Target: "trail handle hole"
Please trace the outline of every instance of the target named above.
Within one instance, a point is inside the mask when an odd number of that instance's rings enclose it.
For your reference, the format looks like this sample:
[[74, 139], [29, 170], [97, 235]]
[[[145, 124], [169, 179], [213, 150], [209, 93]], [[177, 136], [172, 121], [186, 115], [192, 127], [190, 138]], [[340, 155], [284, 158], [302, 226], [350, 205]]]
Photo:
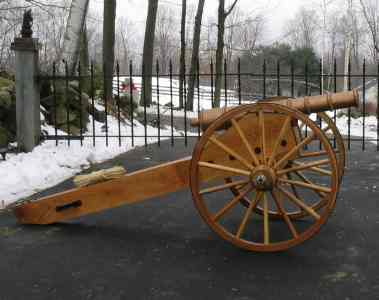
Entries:
[[78, 200], [64, 205], [58, 206], [56, 208], [56, 212], [60, 212], [73, 208], [77, 208], [82, 206], [82, 201], [80, 200]]

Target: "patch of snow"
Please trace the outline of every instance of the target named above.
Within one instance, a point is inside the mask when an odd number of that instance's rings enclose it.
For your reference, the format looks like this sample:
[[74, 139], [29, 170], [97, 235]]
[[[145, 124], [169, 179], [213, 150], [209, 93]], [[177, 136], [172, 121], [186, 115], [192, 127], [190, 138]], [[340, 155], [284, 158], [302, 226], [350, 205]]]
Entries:
[[[170, 84], [170, 79], [166, 77], [152, 77], [152, 102], [157, 104], [159, 101], [159, 106], [170, 106], [172, 102], [173, 107], [179, 107], [179, 80], [175, 79], [172, 80], [172, 90]], [[194, 112], [186, 112], [193, 115], [199, 110], [212, 109], [212, 88], [209, 86], [200, 85], [199, 90], [195, 86], [194, 93], [194, 102], [193, 104]], [[228, 106], [233, 106], [238, 104], [238, 95], [235, 90], [227, 89], [226, 91], [222, 89], [221, 92], [220, 102], [223, 106], [225, 102], [225, 98]], [[142, 84], [142, 77], [133, 77], [133, 81], [140, 93]], [[120, 77], [120, 82], [123, 82], [125, 79], [128, 80], [128, 77]], [[184, 110], [176, 112], [181, 114], [179, 115], [184, 115]], [[162, 111], [162, 113], [169, 114], [170, 109], [167, 107], [169, 112]], [[159, 87], [159, 98], [157, 91], [157, 84]], [[251, 101], [246, 101], [246, 103], [251, 103]], [[225, 97], [225, 91], [227, 96]], [[171, 94], [171, 89], [172, 91], [172, 97]], [[114, 79], [117, 81], [117, 78]]]
[[[109, 138], [109, 144], [107, 148], [105, 141], [105, 134], [103, 130], [104, 123], [95, 122], [95, 134], [103, 137], [96, 137], [96, 146], [93, 148], [91, 135], [93, 134], [92, 123], [92, 117], [88, 125], [88, 131], [81, 147], [80, 141], [72, 141], [69, 147], [67, 141], [59, 141], [57, 147], [55, 141], [45, 141], [29, 153], [9, 154], [6, 161], [0, 161], [0, 198], [2, 206], [6, 206], [18, 200], [55, 185], [69, 178], [87, 168], [92, 164], [101, 162], [112, 158], [120, 154], [133, 149], [130, 138], [122, 138], [122, 143], [120, 148], [118, 138]], [[108, 115], [108, 120], [109, 136], [118, 135], [118, 122], [116, 118]], [[145, 131], [144, 126], [137, 121], [134, 121], [134, 135], [143, 136]], [[131, 123], [120, 123], [121, 135], [131, 135]], [[55, 135], [55, 130], [53, 127], [44, 125], [42, 129], [46, 131], [50, 135]], [[157, 128], [147, 126], [147, 131], [148, 135], [157, 135]], [[144, 138], [135, 138], [135, 143], [134, 147], [144, 145]], [[171, 128], [161, 129], [161, 134], [166, 136], [171, 135]], [[148, 143], [152, 143], [157, 142], [157, 138], [148, 138]], [[58, 135], [65, 135], [65, 132], [58, 130]], [[178, 131], [174, 130], [174, 135], [179, 135]]]
[[[350, 135], [353, 139], [353, 137], [361, 137], [365, 136], [365, 141], [375, 144], [377, 143], [377, 125], [378, 119], [374, 116], [366, 116], [365, 118], [361, 117], [357, 118], [350, 117]], [[349, 133], [349, 120], [348, 116], [343, 115], [336, 118], [336, 124], [338, 129], [343, 136], [347, 136]], [[317, 114], [311, 114], [310, 118], [315, 121], [317, 118]], [[334, 112], [327, 112], [330, 118], [334, 119]], [[328, 126], [323, 122], [321, 127], [325, 128]]]

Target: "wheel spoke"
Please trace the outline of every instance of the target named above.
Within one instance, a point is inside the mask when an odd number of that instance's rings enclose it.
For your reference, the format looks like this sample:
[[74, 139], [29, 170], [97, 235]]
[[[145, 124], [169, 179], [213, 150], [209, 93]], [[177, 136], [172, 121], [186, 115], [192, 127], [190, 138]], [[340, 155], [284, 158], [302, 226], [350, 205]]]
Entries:
[[275, 156], [277, 151], [277, 149], [280, 143], [287, 131], [288, 131], [291, 119], [291, 118], [292, 117], [288, 116], [285, 121], [282, 128], [276, 141], [270, 158], [268, 164], [268, 166], [272, 166], [271, 165], [274, 161]]
[[211, 141], [211, 142], [219, 147], [228, 154], [234, 157], [249, 169], [252, 170], [255, 168], [249, 163], [241, 156], [233, 150], [223, 143], [216, 138], [216, 137], [213, 136], [208, 139]]
[[251, 187], [246, 190], [242, 192], [234, 198], [218, 212], [212, 217], [212, 219], [215, 223], [216, 222], [221, 218], [228, 212], [236, 205], [239, 203], [239, 202], [243, 197], [254, 189], [254, 187]]
[[256, 194], [254, 200], [250, 202], [249, 206], [240, 225], [236, 235], [239, 239], [242, 236], [245, 229], [246, 225], [250, 218], [253, 211], [259, 202], [262, 194], [260, 192]]
[[312, 134], [299, 143], [294, 147], [285, 155], [274, 165], [275, 170], [277, 168], [284, 162], [288, 159], [300, 149], [304, 146], [310, 143], [315, 137], [315, 136], [316, 135]]
[[263, 193], [263, 199], [264, 217], [264, 244], [267, 245], [270, 243], [270, 239], [269, 222], [269, 214], [267, 197], [265, 193]]
[[[297, 198], [301, 198], [301, 197], [298, 192], [296, 188], [296, 186], [292, 185], [291, 184], [291, 188], [294, 194]], [[286, 174], [287, 179], [292, 180], [292, 177], [290, 173]]]
[[[299, 171], [295, 171], [294, 173], [302, 180], [306, 183], [310, 184], [314, 184], [313, 182], [306, 177], [303, 173]], [[315, 191], [319, 196], [324, 197], [325, 197], [325, 194], [319, 191], [315, 190]]]
[[[328, 170], [323, 169], [318, 167], [310, 167], [309, 170], [313, 171], [326, 176], [331, 176], [332, 174], [332, 172]], [[295, 165], [299, 166], [303, 166], [305, 164], [301, 164], [303, 163], [293, 161], [292, 163]]]
[[258, 111], [259, 125], [261, 132], [261, 140], [262, 150], [263, 162], [266, 163], [266, 143], [265, 130], [264, 117], [264, 113], [262, 109]]
[[287, 225], [294, 238], [296, 238], [298, 237], [298, 233], [290, 218], [288, 216], [283, 206], [282, 201], [274, 190], [273, 192], [272, 190], [271, 194], [274, 200], [279, 211]]
[[322, 168], [317, 167], [313, 167], [309, 169], [320, 174], [327, 176], [332, 176], [332, 172], [328, 170], [326, 170]]
[[300, 200], [294, 195], [290, 192], [284, 189], [281, 186], [277, 186], [278, 190], [284, 194], [289, 200], [305, 211], [310, 215], [312, 216], [317, 220], [321, 219], [320, 215], [316, 212], [310, 207]]
[[[296, 164], [298, 165], [294, 167], [287, 168], [277, 171], [277, 174], [280, 175], [286, 174], [290, 172], [307, 169], [317, 166], [328, 164], [330, 163], [330, 160], [328, 159], [323, 159], [325, 160], [312, 161], [314, 162], [304, 164], [300, 163]], [[332, 174], [330, 171], [330, 175]]]
[[310, 184], [303, 182], [292, 180], [282, 178], [277, 179], [281, 182], [290, 184], [300, 186], [302, 187], [311, 189], [316, 190], [327, 193], [331, 193], [332, 189], [330, 188], [329, 188], [315, 184]]
[[225, 184], [212, 187], [204, 189], [200, 191], [200, 195], [202, 195], [220, 191], [223, 190], [233, 187], [235, 187], [239, 186], [239, 188], [244, 188], [249, 181], [250, 180], [240, 180], [238, 181], [237, 181]]
[[230, 172], [241, 175], [250, 176], [250, 172], [245, 170], [240, 169], [226, 166], [212, 163], [204, 162], [201, 161], [197, 164], [200, 166], [209, 168], [223, 171]]
[[256, 166], [259, 165], [259, 161], [252, 148], [245, 135], [235, 119], [232, 119], [231, 122], [241, 139], [251, 156]]
[[[298, 157], [303, 158], [314, 157], [319, 156], [328, 155], [330, 154], [326, 151], [317, 151], [313, 152], [307, 152], [303, 153]], [[337, 153], [336, 150], [335, 153]]]

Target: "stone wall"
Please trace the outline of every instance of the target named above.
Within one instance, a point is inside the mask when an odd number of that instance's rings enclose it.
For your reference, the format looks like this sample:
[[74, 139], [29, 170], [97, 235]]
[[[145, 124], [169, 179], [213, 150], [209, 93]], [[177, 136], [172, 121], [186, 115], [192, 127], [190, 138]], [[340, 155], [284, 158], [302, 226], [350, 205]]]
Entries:
[[5, 147], [11, 142], [15, 142], [17, 133], [16, 128], [16, 104], [15, 89], [15, 85], [14, 81], [4, 77], [0, 77], [0, 148]]
[[[82, 96], [80, 100], [80, 93], [78, 88], [78, 84], [74, 82], [70, 82], [66, 93], [65, 82], [60, 82], [56, 84], [56, 99], [54, 96], [54, 91], [51, 82], [44, 82], [41, 86], [41, 105], [46, 109], [45, 118], [49, 125], [55, 125], [55, 119], [56, 121], [57, 128], [67, 132], [70, 126], [70, 133], [74, 135], [80, 135], [81, 124], [84, 133], [85, 132], [89, 121], [88, 107], [89, 105], [89, 97], [86, 93], [82, 92]], [[69, 112], [69, 117], [67, 123], [67, 112]]]

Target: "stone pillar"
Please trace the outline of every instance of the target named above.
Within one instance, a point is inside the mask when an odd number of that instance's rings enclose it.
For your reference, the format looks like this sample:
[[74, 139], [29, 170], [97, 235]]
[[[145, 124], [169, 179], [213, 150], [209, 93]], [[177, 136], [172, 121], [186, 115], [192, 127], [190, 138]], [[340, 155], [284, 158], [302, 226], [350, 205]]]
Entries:
[[39, 75], [39, 49], [40, 47], [37, 39], [29, 37], [22, 37], [18, 38], [15, 38], [11, 48], [15, 51], [15, 68], [16, 90], [16, 102], [17, 136], [18, 146], [20, 150], [28, 152], [32, 151], [38, 144], [40, 139], [41, 126], [40, 115], [40, 94], [38, 80], [37, 76]]

